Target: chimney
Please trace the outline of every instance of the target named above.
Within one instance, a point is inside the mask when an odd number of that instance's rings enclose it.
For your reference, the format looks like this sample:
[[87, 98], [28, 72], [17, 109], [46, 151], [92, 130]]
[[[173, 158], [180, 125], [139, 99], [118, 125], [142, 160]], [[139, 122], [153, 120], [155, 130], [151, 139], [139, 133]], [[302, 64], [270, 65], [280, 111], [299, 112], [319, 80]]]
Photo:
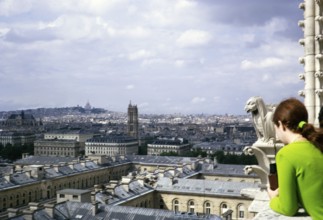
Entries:
[[23, 210], [23, 214], [24, 220], [33, 220], [34, 218], [33, 219], [33, 215], [35, 211], [35, 210], [25, 209], [27, 210]]
[[5, 174], [4, 177], [6, 181], [10, 182], [11, 176], [10, 174]]
[[76, 163], [73, 162], [71, 163], [69, 163], [69, 167], [73, 170], [74, 170], [74, 164]]
[[9, 218], [17, 216], [20, 212], [20, 210], [19, 209], [9, 208], [7, 209], [8, 215]]
[[25, 220], [31, 220], [35, 219], [33, 217], [34, 212], [40, 209], [41, 208], [41, 204], [33, 202], [31, 202], [27, 205], [29, 205], [29, 209], [27, 209], [23, 210], [23, 215]]
[[91, 192], [91, 202], [92, 204], [96, 202], [96, 198], [95, 195], [96, 197], [96, 192]]
[[94, 191], [97, 192], [104, 190], [105, 186], [104, 188], [104, 185], [100, 184], [95, 184], [94, 187]]
[[144, 182], [145, 178], [146, 177], [140, 176], [136, 178], [138, 182], [141, 186], [144, 186]]
[[55, 164], [54, 166], [53, 164], [53, 169], [57, 172], [59, 172], [59, 165]]
[[54, 218], [54, 214], [55, 204], [48, 204], [48, 203], [44, 205], [45, 209], [45, 212], [52, 218]]
[[175, 179], [175, 177], [171, 177], [170, 180], [171, 180], [171, 184], [174, 185], [177, 183], [178, 183], [178, 179]]
[[30, 178], [31, 178], [31, 172], [32, 171], [28, 170], [24, 172], [26, 173], [25, 174]]
[[132, 180], [132, 178], [127, 176], [122, 176], [121, 184], [127, 193], [128, 191], [129, 193], [129, 185]]
[[183, 173], [183, 169], [184, 165], [182, 164], [178, 164], [177, 170], [182, 173]]
[[39, 203], [33, 202], [31, 202], [28, 204], [30, 208], [28, 209], [33, 210], [34, 210], [34, 211], [39, 209], [41, 206], [41, 204]]
[[115, 195], [115, 191], [114, 193], [115, 188], [118, 184], [118, 181], [116, 180], [111, 180], [110, 182], [106, 187], [106, 191], [112, 195]]
[[98, 212], [99, 206], [99, 202], [97, 202], [95, 197], [96, 193], [95, 192], [91, 192], [91, 196], [92, 210], [92, 215], [95, 216]]

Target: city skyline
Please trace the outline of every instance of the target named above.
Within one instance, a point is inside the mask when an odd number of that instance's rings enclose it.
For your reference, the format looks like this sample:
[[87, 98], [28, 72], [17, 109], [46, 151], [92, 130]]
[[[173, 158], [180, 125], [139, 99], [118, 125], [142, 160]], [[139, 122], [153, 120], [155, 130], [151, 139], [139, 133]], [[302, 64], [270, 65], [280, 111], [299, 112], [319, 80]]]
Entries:
[[303, 12], [298, 7], [299, 1], [269, 1], [249, 0], [242, 3], [237, 0], [218, 1], [176, 0], [151, 1], [143, 0], [134, 2], [127, 0], [104, 1], [49, 0], [45, 2], [33, 0], [12, 1], [4, 0], [0, 2], [0, 93], [0, 111], [46, 107], [83, 106], [89, 100], [92, 106], [124, 112], [130, 100], [137, 105], [140, 113], [226, 114], [244, 114], [244, 103], [252, 96], [262, 96], [266, 103], [278, 103], [281, 99], [292, 97], [301, 98], [297, 94], [304, 86], [302, 81], [298, 79], [298, 73], [303, 72], [303, 67], [298, 63], [298, 59], [303, 53], [303, 48], [297, 42], [304, 34], [297, 24], [297, 20], [302, 20]]

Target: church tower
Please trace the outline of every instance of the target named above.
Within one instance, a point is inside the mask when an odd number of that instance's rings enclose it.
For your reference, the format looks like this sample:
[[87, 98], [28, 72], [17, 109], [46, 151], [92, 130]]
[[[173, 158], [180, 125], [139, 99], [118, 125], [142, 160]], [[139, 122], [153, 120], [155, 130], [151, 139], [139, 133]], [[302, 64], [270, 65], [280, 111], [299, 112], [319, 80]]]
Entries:
[[132, 105], [131, 102], [130, 102], [128, 106], [128, 123], [127, 121], [128, 127], [128, 135], [133, 137], [137, 139], [139, 139], [139, 133], [138, 128], [139, 130], [138, 117], [138, 110], [136, 105]]
[[323, 0], [304, 0], [304, 2], [300, 3], [299, 8], [304, 10], [304, 20], [299, 21], [298, 24], [304, 31], [304, 38], [299, 40], [299, 43], [304, 46], [304, 56], [299, 58], [300, 63], [304, 65], [304, 72], [299, 75], [300, 79], [305, 81], [304, 90], [299, 91], [299, 95], [304, 97], [304, 103], [306, 107], [309, 114], [309, 123], [313, 123], [317, 126], [319, 125], [318, 118], [320, 110], [322, 105], [323, 97], [323, 90], [322, 88], [323, 82], [323, 16], [322, 9], [323, 11]]

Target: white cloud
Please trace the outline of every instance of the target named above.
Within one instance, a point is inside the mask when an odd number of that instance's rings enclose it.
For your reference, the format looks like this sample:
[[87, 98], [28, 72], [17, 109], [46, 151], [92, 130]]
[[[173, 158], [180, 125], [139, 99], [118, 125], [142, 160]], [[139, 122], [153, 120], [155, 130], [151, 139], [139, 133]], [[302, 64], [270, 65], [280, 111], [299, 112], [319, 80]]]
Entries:
[[187, 30], [180, 35], [176, 42], [181, 47], [187, 47], [202, 46], [208, 44], [212, 37], [211, 34], [205, 31], [199, 30]]
[[183, 67], [185, 65], [185, 61], [183, 60], [176, 60], [175, 62], [175, 66], [179, 67]]
[[1, 0], [0, 3], [0, 16], [10, 16], [15, 15], [29, 11], [32, 7], [32, 1], [30, 0], [18, 0], [20, 1], [12, 0]]
[[281, 66], [287, 63], [282, 59], [273, 57], [269, 57], [259, 61], [260, 60], [256, 61], [244, 60], [241, 62], [241, 69], [247, 70], [250, 69], [262, 69], [274, 67]]
[[286, 19], [282, 18], [275, 17], [273, 18], [268, 22], [266, 24], [264, 28], [264, 30], [265, 30], [270, 33], [273, 33], [286, 30], [287, 28], [288, 23], [287, 23]]
[[[254, 12], [255, 6], [248, 1], [244, 6], [244, 12], [248, 14], [247, 19], [235, 12], [239, 9], [229, 1], [167, 0], [143, 0], [139, 1], [123, 0], [48, 0], [44, 1], [34, 0], [0, 0], [0, 79], [0, 92], [6, 100], [0, 103], [0, 108], [6, 110], [6, 105], [37, 106], [54, 106], [84, 104], [84, 96], [95, 105], [108, 106], [111, 110], [124, 111], [124, 106], [131, 100], [141, 103], [142, 111], [153, 113], [178, 112], [206, 112], [211, 113], [240, 112], [238, 100], [245, 102], [250, 95], [263, 94], [278, 97], [285, 91], [289, 93], [296, 87], [301, 87], [296, 73], [303, 71], [303, 66], [298, 64], [297, 59], [303, 52], [303, 48], [297, 44], [295, 33], [303, 34], [294, 20], [295, 28], [290, 25], [292, 15], [286, 14], [278, 16], [276, 11], [266, 11], [266, 17], [259, 18]], [[226, 6], [218, 20], [216, 8], [223, 4]], [[286, 8], [289, 3], [283, 1], [279, 4]], [[38, 87], [29, 87], [34, 82], [38, 83]], [[238, 69], [243, 70], [243, 74], [237, 74]], [[259, 7], [257, 0], [251, 0]], [[295, 14], [301, 14], [295, 7]], [[102, 97], [97, 94], [108, 94]], [[241, 18], [244, 22], [236, 21]]]
[[202, 103], [206, 101], [206, 98], [204, 97], [194, 97], [191, 101], [192, 104], [198, 104]]
[[133, 85], [127, 85], [126, 88], [128, 90], [132, 90], [136, 87]]
[[144, 103], [140, 103], [138, 106], [138, 108], [144, 108], [149, 106], [149, 103], [147, 102], [142, 102]]
[[139, 50], [133, 53], [129, 54], [128, 58], [130, 59], [128, 60], [135, 60], [148, 58], [153, 57], [153, 53], [144, 49], [140, 49], [142, 50]]

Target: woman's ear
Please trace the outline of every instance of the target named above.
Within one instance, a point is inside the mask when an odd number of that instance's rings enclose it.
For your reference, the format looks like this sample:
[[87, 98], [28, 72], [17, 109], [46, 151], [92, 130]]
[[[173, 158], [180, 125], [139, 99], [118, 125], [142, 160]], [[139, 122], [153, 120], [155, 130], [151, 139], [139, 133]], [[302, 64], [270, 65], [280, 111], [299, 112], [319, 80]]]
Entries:
[[278, 125], [279, 123], [278, 127], [282, 126], [283, 131], [285, 131], [286, 128], [285, 127], [280, 120], [279, 122], [278, 120]]

